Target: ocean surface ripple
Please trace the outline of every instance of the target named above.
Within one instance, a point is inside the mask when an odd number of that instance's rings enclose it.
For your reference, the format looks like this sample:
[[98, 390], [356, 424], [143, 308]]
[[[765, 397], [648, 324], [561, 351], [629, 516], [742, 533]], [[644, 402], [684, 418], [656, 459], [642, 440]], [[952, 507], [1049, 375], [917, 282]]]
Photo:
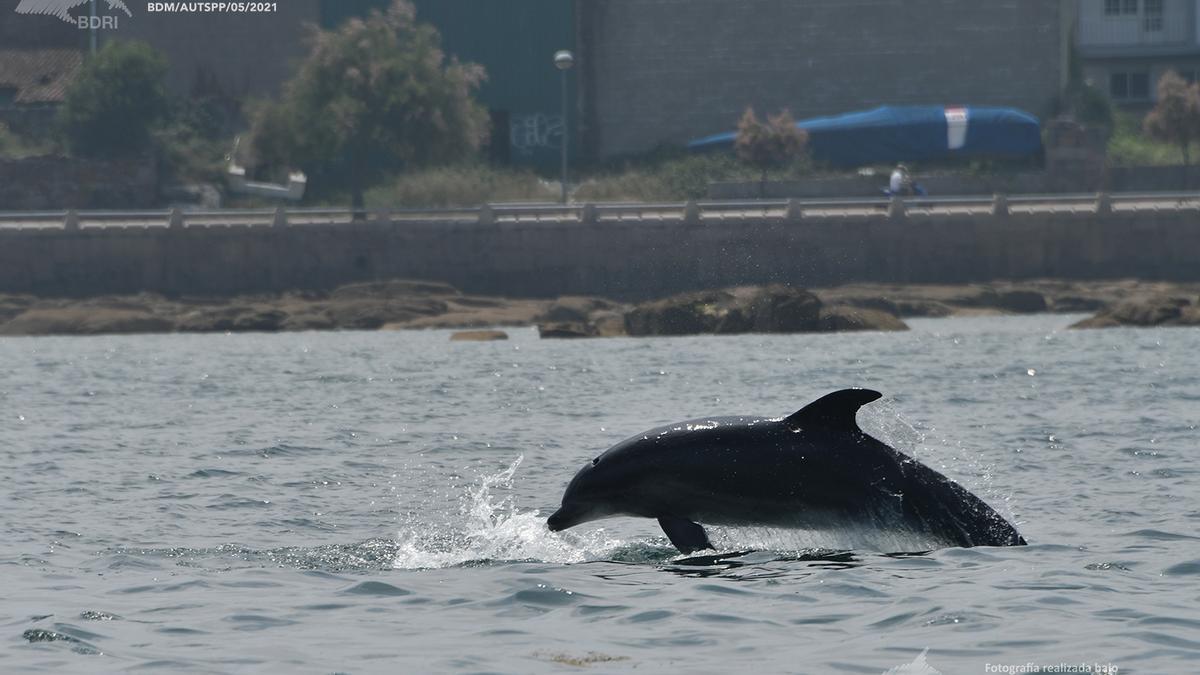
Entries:
[[[450, 343], [446, 331], [0, 338], [0, 462], [3, 466], [1, 672], [403, 672], [526, 673], [570, 671], [872, 673], [1094, 672], [1189, 673], [1200, 660], [1200, 479], [1196, 467], [1200, 414], [1200, 329], [1066, 331], [1074, 316], [915, 319], [909, 333], [539, 341], [532, 330], [513, 330], [507, 343]], [[825, 535], [757, 528], [723, 528], [713, 532], [721, 554], [680, 557], [651, 520], [612, 519], [553, 534], [544, 524], [577, 467], [612, 443], [660, 424], [709, 415], [786, 415], [826, 392], [849, 386], [874, 387], [886, 396], [859, 413], [864, 429], [965, 484], [1017, 524], [1030, 546], [889, 554], [860, 531]]]

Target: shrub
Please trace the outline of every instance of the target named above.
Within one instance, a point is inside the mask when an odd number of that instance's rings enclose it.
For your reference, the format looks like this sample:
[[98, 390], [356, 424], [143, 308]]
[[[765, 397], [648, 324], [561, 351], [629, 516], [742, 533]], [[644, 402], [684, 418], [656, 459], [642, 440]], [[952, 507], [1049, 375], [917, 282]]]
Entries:
[[775, 168], [780, 168], [799, 157], [806, 151], [808, 139], [807, 132], [797, 127], [790, 113], [785, 110], [774, 116], [768, 116], [766, 122], [759, 122], [752, 108], [747, 108], [738, 123], [735, 149], [738, 157], [747, 164], [760, 170], [760, 197], [764, 196], [768, 170]]
[[1157, 89], [1158, 99], [1156, 105], [1145, 117], [1143, 126], [1148, 136], [1159, 141], [1176, 145], [1180, 150], [1185, 166], [1190, 164], [1190, 145], [1200, 137], [1200, 85], [1189, 83], [1173, 71], [1167, 71], [1159, 80]]
[[139, 154], [151, 146], [153, 130], [168, 116], [168, 101], [165, 87], [166, 57], [143, 42], [111, 41], [86, 62], [77, 77], [68, 87], [64, 103], [59, 113], [59, 122], [71, 153], [82, 156], [126, 156]]
[[355, 209], [363, 208], [365, 186], [387, 172], [464, 158], [479, 147], [488, 134], [488, 114], [471, 96], [485, 77], [481, 66], [445, 59], [436, 28], [416, 21], [415, 9], [409, 0], [394, 0], [386, 12], [373, 11], [367, 19], [351, 19], [335, 30], [313, 32], [313, 47], [293, 79], [286, 83], [280, 104], [261, 109], [254, 139], [257, 155], [301, 166], [313, 177], [342, 182], [349, 188]]
[[1179, 161], [1179, 152], [1177, 148], [1169, 144], [1157, 141], [1147, 136], [1140, 120], [1126, 112], [1117, 112], [1114, 116], [1113, 131], [1107, 146], [1108, 162], [1115, 166], [1148, 166], [1177, 165]]

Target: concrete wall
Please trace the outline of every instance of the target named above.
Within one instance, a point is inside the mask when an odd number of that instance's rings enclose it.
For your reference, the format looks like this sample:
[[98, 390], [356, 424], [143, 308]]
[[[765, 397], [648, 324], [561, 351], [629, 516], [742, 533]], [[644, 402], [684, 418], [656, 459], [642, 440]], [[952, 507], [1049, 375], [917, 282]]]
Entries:
[[966, 216], [808, 218], [792, 222], [758, 219], [711, 221], [689, 226], [680, 221], [570, 223], [384, 223], [266, 227], [107, 228], [69, 231], [0, 230], [0, 292], [32, 292], [45, 295], [87, 295], [152, 291], [170, 294], [215, 295], [301, 288], [321, 289], [359, 280], [405, 278], [447, 281], [468, 292], [533, 297], [583, 293], [638, 300], [685, 290], [749, 283], [782, 282], [811, 287], [857, 281], [918, 282], [961, 282], [1042, 277], [1200, 280], [1194, 253], [1200, 249], [1200, 212], [1183, 210], [1102, 215]]
[[581, 48], [589, 76], [584, 95], [584, 140], [594, 155], [606, 156], [643, 151], [662, 141], [681, 142], [704, 135], [731, 130], [745, 107], [754, 106], [760, 114], [789, 107], [797, 119], [889, 104], [945, 104], [1012, 105], [1041, 115], [1064, 82], [1066, 55], [1062, 26], [1068, 8], [1058, 0], [858, 0], [852, 3], [823, 0], [598, 0], [580, 4]]

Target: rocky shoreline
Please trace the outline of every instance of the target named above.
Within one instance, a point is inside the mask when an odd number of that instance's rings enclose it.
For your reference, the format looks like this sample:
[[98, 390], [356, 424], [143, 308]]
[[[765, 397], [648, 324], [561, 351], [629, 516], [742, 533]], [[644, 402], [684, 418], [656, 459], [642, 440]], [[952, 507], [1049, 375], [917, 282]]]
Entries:
[[1082, 329], [1113, 326], [1200, 325], [1200, 285], [1130, 280], [1104, 281], [1045, 280], [957, 285], [852, 284], [833, 288], [802, 289], [771, 285], [692, 292], [634, 305], [591, 297], [565, 297], [554, 300], [520, 299], [467, 295], [443, 283], [395, 280], [347, 285], [328, 292], [299, 292], [219, 298], [186, 297], [172, 298], [151, 294], [74, 299], [0, 294], [0, 335], [71, 335], [180, 332], [267, 332], [309, 330], [356, 330], [446, 328], [461, 329], [507, 326], [537, 326], [545, 338], [707, 334], [821, 332], [852, 330], [906, 330], [902, 318], [982, 314], [1095, 312], [1094, 316], [1074, 325]]

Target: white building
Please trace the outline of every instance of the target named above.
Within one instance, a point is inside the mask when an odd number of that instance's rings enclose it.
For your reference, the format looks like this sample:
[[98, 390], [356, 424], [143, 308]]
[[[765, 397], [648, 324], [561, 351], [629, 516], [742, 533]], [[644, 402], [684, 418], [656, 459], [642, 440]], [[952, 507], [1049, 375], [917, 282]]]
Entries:
[[1076, 35], [1076, 43], [1086, 79], [1109, 95], [1114, 102], [1132, 107], [1149, 105], [1154, 101], [1157, 79], [1168, 70], [1174, 70], [1187, 79], [1195, 81], [1200, 73], [1200, 0], [1078, 0]]

